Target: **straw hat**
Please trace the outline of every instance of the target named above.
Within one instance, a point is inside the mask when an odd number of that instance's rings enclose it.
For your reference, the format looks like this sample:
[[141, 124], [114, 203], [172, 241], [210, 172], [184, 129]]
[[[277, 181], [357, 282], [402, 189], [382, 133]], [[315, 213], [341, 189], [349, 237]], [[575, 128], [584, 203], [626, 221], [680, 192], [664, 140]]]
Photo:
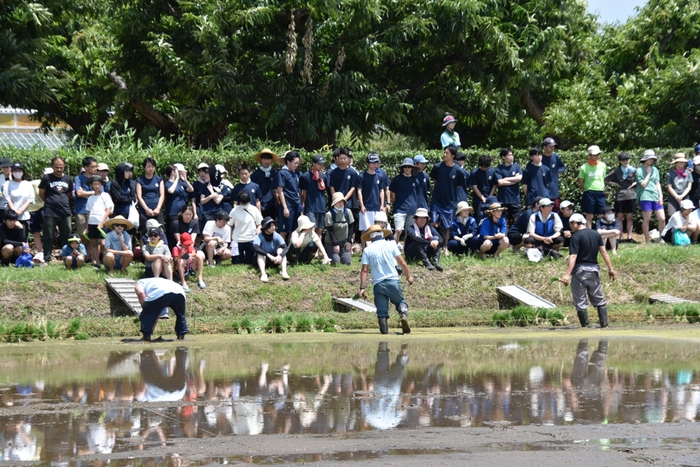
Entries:
[[105, 222], [105, 227], [112, 229], [114, 224], [121, 224], [126, 225], [126, 230], [130, 230], [134, 227], [132, 222], [120, 215], [119, 215], [112, 218]]
[[335, 206], [338, 202], [342, 201], [345, 202], [344, 194], [339, 192], [335, 192], [332, 197], [331, 206]]
[[469, 211], [473, 210], [473, 208], [469, 206], [468, 202], [464, 201], [460, 201], [457, 206], [455, 213], [455, 215], [459, 215], [462, 211], [469, 210]]
[[315, 227], [314, 223], [310, 221], [309, 217], [305, 215], [301, 215], [298, 219], [298, 225], [297, 230], [298, 232]]
[[492, 204], [488, 206], [488, 208], [484, 211], [488, 212], [491, 212], [506, 209], [499, 203], [492, 203]]
[[686, 158], [685, 154], [681, 153], [676, 153], [672, 162], [671, 161], [671, 165], [675, 165], [677, 163], [682, 163], [680, 162], [687, 164], [688, 162], [687, 158]]
[[379, 225], [373, 225], [361, 236], [361, 240], [365, 242], [370, 241], [373, 239], [371, 237], [373, 233], [378, 232], [382, 232], [384, 238], [388, 237], [391, 233], [391, 231], [386, 229], [382, 229]]
[[278, 158], [278, 155], [268, 148], [264, 148], [263, 150], [256, 154], [255, 154], [254, 158], [257, 163], [261, 163], [261, 158], [263, 154], [268, 154], [270, 155], [272, 159], [272, 163], [276, 162]]

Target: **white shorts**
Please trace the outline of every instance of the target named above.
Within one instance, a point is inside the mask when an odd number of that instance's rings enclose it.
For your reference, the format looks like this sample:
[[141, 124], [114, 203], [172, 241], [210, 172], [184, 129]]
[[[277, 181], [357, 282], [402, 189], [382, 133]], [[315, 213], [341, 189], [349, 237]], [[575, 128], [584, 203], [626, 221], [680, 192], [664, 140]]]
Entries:
[[368, 211], [364, 213], [360, 213], [359, 218], [359, 225], [360, 231], [364, 232], [368, 230], [374, 223], [374, 219], [377, 213], [378, 212], [372, 211]]
[[395, 230], [399, 230], [404, 231], [408, 228], [413, 225], [414, 220], [413, 217], [405, 213], [394, 213], [394, 224]]

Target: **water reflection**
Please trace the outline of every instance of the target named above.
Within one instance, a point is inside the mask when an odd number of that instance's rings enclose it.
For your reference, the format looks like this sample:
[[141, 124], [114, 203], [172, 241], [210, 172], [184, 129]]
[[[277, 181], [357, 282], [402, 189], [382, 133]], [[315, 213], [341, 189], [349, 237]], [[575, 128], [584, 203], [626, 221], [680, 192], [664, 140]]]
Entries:
[[[313, 360], [295, 369], [295, 360], [271, 367], [268, 356], [282, 351], [278, 348], [267, 349], [268, 355], [245, 350], [245, 359], [233, 350], [175, 349], [110, 352], [102, 361], [102, 376], [77, 381], [47, 382], [46, 377], [30, 383], [0, 385], [0, 444], [3, 461], [65, 461], [88, 455], [144, 450], [165, 445], [175, 439], [280, 433], [293, 434], [320, 434], [428, 426], [466, 427], [499, 424], [661, 423], [686, 420], [695, 422], [700, 402], [700, 377], [693, 361], [698, 347], [685, 345], [657, 350], [650, 344], [635, 342], [635, 355], [630, 356], [630, 341], [584, 340], [576, 342], [522, 342], [497, 345], [461, 341], [437, 346], [428, 344], [368, 343], [335, 348], [349, 364], [339, 370], [313, 370]], [[657, 353], [663, 355], [645, 367], [636, 361]], [[463, 358], [466, 346], [474, 346], [470, 358]], [[333, 352], [325, 348], [319, 354], [321, 359]], [[660, 363], [665, 360], [675, 364], [671, 369]], [[301, 354], [312, 353], [304, 347]]]

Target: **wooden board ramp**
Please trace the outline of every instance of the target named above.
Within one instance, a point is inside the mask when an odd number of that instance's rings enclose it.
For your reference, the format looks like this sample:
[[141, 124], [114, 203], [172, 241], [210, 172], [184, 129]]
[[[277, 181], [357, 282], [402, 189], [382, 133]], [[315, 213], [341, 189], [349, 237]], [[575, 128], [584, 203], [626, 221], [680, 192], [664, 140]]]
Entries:
[[513, 308], [521, 304], [535, 308], [546, 308], [544, 309], [556, 308], [556, 305], [550, 302], [528, 290], [518, 285], [513, 285], [509, 286], [505, 286], [497, 287], [497, 294], [500, 309], [506, 309]]
[[698, 303], [700, 302], [685, 299], [677, 297], [667, 294], [654, 294], [649, 297], [649, 303], [653, 304], [656, 303], [674, 304], [685, 303]]
[[362, 311], [373, 313], [376, 313], [376, 307], [372, 303], [362, 300], [355, 300], [351, 298], [343, 298], [333, 297], [334, 304], [334, 308], [338, 311], [343, 312], [348, 312], [355, 309]]
[[136, 284], [135, 280], [124, 278], [105, 278], [106, 282], [109, 289], [113, 291], [136, 316], [140, 315], [142, 310], [138, 297], [134, 289]]

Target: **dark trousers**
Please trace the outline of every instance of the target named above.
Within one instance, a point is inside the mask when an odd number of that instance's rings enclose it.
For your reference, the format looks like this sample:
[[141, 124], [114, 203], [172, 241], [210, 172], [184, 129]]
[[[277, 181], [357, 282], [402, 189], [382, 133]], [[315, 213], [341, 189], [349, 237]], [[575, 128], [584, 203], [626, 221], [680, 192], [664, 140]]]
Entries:
[[316, 245], [310, 242], [304, 249], [300, 249], [290, 245], [290, 247], [287, 255], [289, 262], [311, 263], [315, 256], [318, 249]]
[[405, 247], [406, 258], [416, 260], [426, 261], [430, 258], [435, 258], [439, 260], [440, 253], [442, 245], [440, 245], [436, 248], [432, 248], [429, 243], [426, 244], [411, 243]]
[[153, 332], [154, 328], [161, 313], [164, 308], [168, 307], [172, 309], [176, 316], [175, 332], [178, 336], [183, 335], [188, 333], [188, 329], [185, 316], [186, 304], [186, 300], [184, 295], [175, 293], [168, 293], [157, 299], [144, 302], [143, 308], [140, 316], [141, 332], [144, 336], [150, 336]]
[[256, 259], [256, 255], [255, 251], [253, 247], [253, 242], [238, 242], [239, 255], [232, 258], [233, 264], [242, 264], [253, 265]]
[[70, 234], [71, 224], [71, 217], [60, 218], [45, 216], [43, 222], [43, 229], [42, 244], [44, 252], [45, 260], [48, 263], [51, 259], [51, 253], [53, 248], [56, 226], [58, 226], [60, 242], [61, 247], [67, 243], [67, 240]]

